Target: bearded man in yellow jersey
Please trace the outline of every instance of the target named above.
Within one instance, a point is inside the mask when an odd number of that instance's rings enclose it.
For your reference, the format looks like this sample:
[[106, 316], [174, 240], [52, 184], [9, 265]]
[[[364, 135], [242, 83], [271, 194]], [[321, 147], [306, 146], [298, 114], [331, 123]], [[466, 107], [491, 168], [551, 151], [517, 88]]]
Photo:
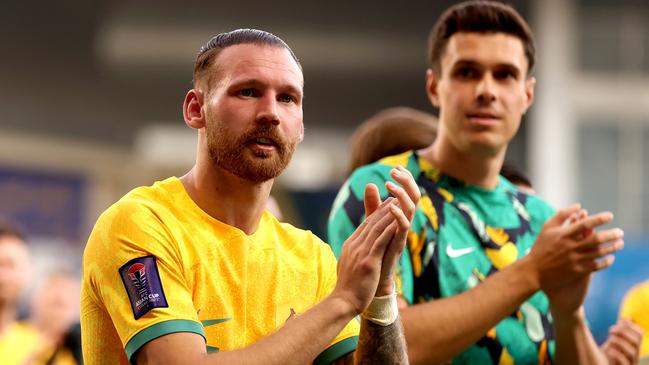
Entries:
[[264, 207], [275, 178], [285, 169], [296, 146], [303, 139], [303, 75], [298, 59], [280, 38], [263, 31], [245, 29], [221, 34], [211, 39], [199, 52], [194, 69], [194, 86], [184, 98], [183, 113], [186, 125], [198, 131], [196, 164], [184, 177], [174, 177], [131, 191], [100, 216], [84, 252], [81, 313], [83, 351], [85, 364], [268, 364], [347, 363], [400, 364], [408, 362], [396, 304], [392, 270], [403, 247], [420, 193], [411, 175], [403, 169], [394, 169], [393, 177], [401, 186], [391, 183], [386, 184], [393, 197], [381, 202], [376, 185], [368, 185], [366, 192], [367, 221], [348, 240], [337, 264], [330, 248], [313, 234], [277, 221]]

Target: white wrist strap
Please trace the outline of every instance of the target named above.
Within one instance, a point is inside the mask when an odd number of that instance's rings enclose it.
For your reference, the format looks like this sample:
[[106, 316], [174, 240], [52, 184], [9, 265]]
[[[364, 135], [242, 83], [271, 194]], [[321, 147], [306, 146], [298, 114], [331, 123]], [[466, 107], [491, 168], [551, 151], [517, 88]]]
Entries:
[[395, 322], [399, 313], [398, 309], [396, 292], [394, 290], [392, 294], [384, 296], [374, 297], [372, 301], [361, 315], [364, 318], [376, 324], [383, 326], [388, 326]]

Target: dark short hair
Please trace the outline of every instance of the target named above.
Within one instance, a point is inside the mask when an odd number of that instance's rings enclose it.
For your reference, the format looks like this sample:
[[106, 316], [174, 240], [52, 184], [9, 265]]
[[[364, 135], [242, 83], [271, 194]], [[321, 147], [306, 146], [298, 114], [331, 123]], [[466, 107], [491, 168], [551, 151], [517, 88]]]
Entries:
[[508, 180], [515, 185], [522, 185], [531, 188], [533, 187], [531, 181], [523, 171], [512, 164], [505, 162], [501, 169], [500, 174]]
[[5, 237], [12, 237], [24, 242], [26, 238], [22, 230], [15, 225], [10, 223], [7, 221], [0, 219], [0, 238]]
[[434, 115], [408, 107], [392, 107], [380, 111], [365, 121], [356, 129], [351, 138], [349, 167], [348, 168], [348, 176], [357, 168], [379, 160], [384, 157], [395, 155], [407, 151], [426, 147], [433, 143], [437, 134], [437, 119]]
[[271, 33], [265, 31], [253, 29], [238, 29], [229, 32], [221, 33], [213, 37], [204, 45], [200, 49], [197, 55], [194, 67], [193, 78], [193, 84], [196, 85], [197, 81], [202, 78], [220, 52], [231, 46], [242, 44], [253, 44], [279, 47], [287, 49], [300, 68], [301, 64], [290, 47], [279, 37]]
[[532, 32], [528, 24], [523, 18], [512, 6], [495, 1], [479, 0], [470, 0], [453, 6], [446, 10], [437, 21], [430, 32], [428, 44], [428, 57], [429, 67], [437, 72], [441, 72], [441, 59], [449, 39], [454, 34], [460, 32], [491, 33], [504, 33], [518, 37], [522, 41], [528, 64], [527, 75], [531, 74], [535, 61], [535, 47]]

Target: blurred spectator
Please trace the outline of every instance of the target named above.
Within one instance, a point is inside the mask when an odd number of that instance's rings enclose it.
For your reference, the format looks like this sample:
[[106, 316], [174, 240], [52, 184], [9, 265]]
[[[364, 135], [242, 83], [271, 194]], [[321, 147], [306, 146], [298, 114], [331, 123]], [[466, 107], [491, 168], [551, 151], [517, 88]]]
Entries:
[[40, 336], [37, 330], [28, 325], [17, 320], [18, 306], [21, 295], [29, 281], [31, 270], [29, 254], [23, 234], [8, 224], [0, 223], [0, 361], [4, 365], [22, 365], [27, 363], [40, 343]]
[[518, 190], [523, 192], [527, 194], [536, 194], [536, 193], [532, 186], [530, 179], [520, 170], [513, 165], [505, 162], [501, 169], [500, 174], [508, 180], [518, 188]]
[[73, 354], [78, 351], [79, 347], [70, 343], [78, 343], [71, 331], [78, 322], [79, 314], [80, 280], [71, 273], [63, 271], [53, 271], [43, 278], [31, 300], [30, 323], [41, 333], [43, 342], [46, 346], [40, 357], [44, 364], [76, 364]]
[[633, 287], [626, 295], [622, 302], [620, 313], [620, 318], [628, 320], [634, 323], [641, 328], [644, 333], [641, 341], [640, 354], [642, 364], [649, 364], [649, 280], [644, 282]]
[[0, 365], [77, 365], [77, 363], [69, 350], [62, 351], [66, 332], [78, 317], [78, 304], [79, 300], [78, 283], [73, 284], [64, 280], [62, 276], [57, 274], [46, 279], [34, 297], [32, 308], [35, 317], [34, 324], [18, 321], [18, 308], [21, 295], [29, 282], [33, 270], [25, 238], [19, 230], [7, 224], [0, 223]]
[[359, 167], [377, 161], [383, 157], [395, 155], [409, 150], [425, 148], [431, 144], [435, 138], [437, 131], [437, 118], [432, 114], [408, 107], [401, 106], [383, 109], [361, 124], [355, 131], [351, 139], [350, 154], [350, 163], [348, 171], [348, 175]]

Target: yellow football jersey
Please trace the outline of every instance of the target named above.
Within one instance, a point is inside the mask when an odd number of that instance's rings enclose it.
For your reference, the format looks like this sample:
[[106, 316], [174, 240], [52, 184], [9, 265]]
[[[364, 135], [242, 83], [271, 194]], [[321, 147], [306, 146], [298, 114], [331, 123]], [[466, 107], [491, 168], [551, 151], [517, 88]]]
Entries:
[[638, 325], [644, 330], [644, 334], [642, 340], [640, 352], [640, 357], [648, 357], [644, 360], [649, 360], [649, 280], [635, 286], [627, 293], [622, 303], [619, 317], [629, 319]]
[[[81, 305], [82, 344], [85, 364], [128, 364], [134, 353], [149, 341], [164, 335], [177, 332], [193, 332], [205, 337], [208, 352], [231, 350], [244, 347], [270, 334], [283, 325], [293, 312], [299, 315], [326, 297], [334, 288], [336, 281], [336, 260], [329, 246], [311, 233], [277, 221], [270, 213], [264, 212], [257, 231], [251, 235], [217, 220], [201, 210], [189, 196], [178, 178], [172, 177], [148, 187], [140, 187], [130, 192], [101, 215], [92, 232], [84, 253]], [[353, 319], [313, 363], [327, 363], [355, 349], [358, 339], [359, 323]]]
[[32, 359], [37, 350], [42, 347], [43, 339], [36, 329], [24, 323], [19, 322], [15, 322], [8, 327], [0, 337], [0, 359], [2, 364], [13, 365], [21, 365], [26, 363]]

